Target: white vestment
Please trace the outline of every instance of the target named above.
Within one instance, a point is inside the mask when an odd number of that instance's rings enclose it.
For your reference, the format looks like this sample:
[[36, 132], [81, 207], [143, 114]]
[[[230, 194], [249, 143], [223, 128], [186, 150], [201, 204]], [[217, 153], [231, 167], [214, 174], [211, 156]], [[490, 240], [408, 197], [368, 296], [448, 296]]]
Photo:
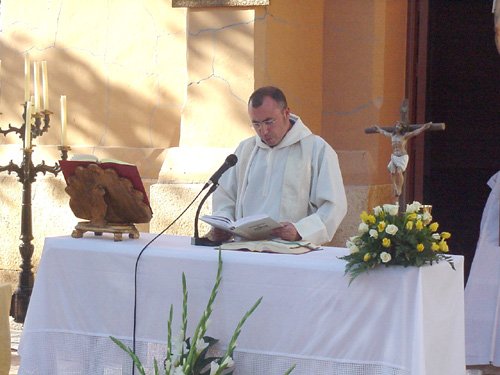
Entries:
[[487, 183], [492, 189], [485, 206], [480, 226], [480, 234], [465, 291], [465, 325], [466, 361], [467, 365], [475, 365], [492, 364], [500, 367], [500, 253], [499, 236], [500, 228], [499, 224], [500, 216], [500, 170]]
[[227, 217], [233, 220], [254, 214], [264, 213], [281, 222], [285, 221], [293, 223], [302, 239], [318, 244], [330, 241], [347, 212], [347, 201], [337, 155], [333, 149], [320, 137], [313, 134], [303, 123], [299, 117], [291, 114], [291, 121], [295, 123], [279, 144], [271, 148], [256, 135], [241, 142], [235, 152], [238, 158], [238, 163], [221, 177], [220, 184], [213, 197], [213, 214]]

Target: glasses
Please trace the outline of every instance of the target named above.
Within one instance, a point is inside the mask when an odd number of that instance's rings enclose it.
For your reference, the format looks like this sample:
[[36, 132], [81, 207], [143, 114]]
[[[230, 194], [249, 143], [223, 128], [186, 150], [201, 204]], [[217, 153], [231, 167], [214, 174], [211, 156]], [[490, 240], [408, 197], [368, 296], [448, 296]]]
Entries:
[[268, 119], [263, 121], [257, 122], [259, 121], [254, 121], [252, 122], [252, 126], [257, 130], [258, 130], [263, 126], [261, 125], [272, 126], [276, 121], [276, 119]]

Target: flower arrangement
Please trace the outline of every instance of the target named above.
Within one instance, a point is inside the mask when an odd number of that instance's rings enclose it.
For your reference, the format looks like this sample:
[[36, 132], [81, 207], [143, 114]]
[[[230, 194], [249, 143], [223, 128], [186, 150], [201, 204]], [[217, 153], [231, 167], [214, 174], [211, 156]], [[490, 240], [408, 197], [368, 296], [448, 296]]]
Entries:
[[454, 270], [455, 268], [451, 256], [445, 254], [449, 252], [447, 241], [452, 235], [448, 232], [438, 232], [439, 224], [432, 221], [432, 216], [421, 203], [415, 201], [407, 206], [405, 212], [399, 212], [399, 205], [386, 204], [373, 208], [373, 213], [362, 212], [360, 216], [361, 220], [358, 230], [359, 234], [350, 238], [345, 244], [350, 249], [350, 254], [339, 258], [347, 261], [345, 272], [350, 275], [351, 281], [359, 275], [379, 265], [401, 265], [405, 267], [437, 263], [442, 260], [447, 261]]
[[[233, 375], [234, 368], [233, 353], [236, 347], [237, 339], [245, 322], [261, 302], [262, 296], [254, 304], [244, 315], [237, 325], [224, 354], [219, 357], [209, 357], [209, 349], [219, 341], [205, 335], [213, 309], [212, 308], [221, 282], [222, 264], [221, 252], [219, 249], [218, 268], [215, 283], [213, 287], [206, 307], [191, 339], [186, 336], [187, 324], [187, 285], [184, 273], [182, 274], [183, 300], [182, 320], [180, 334], [173, 339], [172, 334], [173, 306], [170, 307], [168, 324], [166, 357], [163, 362], [163, 369], [161, 373], [167, 375]], [[132, 358], [134, 365], [141, 375], [146, 375], [146, 370], [134, 351], [114, 336], [109, 338], [114, 342]], [[157, 360], [154, 358], [154, 375], [160, 375], [160, 370]], [[294, 364], [284, 375], [290, 374], [296, 366]]]

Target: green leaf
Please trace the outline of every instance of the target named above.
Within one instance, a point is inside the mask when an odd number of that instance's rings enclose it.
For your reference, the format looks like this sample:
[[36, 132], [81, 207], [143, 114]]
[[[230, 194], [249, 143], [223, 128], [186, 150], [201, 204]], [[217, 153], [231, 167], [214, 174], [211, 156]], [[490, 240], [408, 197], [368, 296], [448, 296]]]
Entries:
[[132, 350], [131, 348], [127, 346], [122, 342], [118, 339], [110, 335], [110, 339], [129, 355], [133, 361], [134, 364], [136, 368], [137, 368], [141, 375], [146, 375], [145, 370], [140, 360]]

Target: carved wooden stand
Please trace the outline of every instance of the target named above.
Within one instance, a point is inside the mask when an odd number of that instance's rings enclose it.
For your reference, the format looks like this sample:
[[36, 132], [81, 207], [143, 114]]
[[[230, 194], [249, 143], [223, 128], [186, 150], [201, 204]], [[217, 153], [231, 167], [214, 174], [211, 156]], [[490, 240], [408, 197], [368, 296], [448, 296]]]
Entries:
[[89, 222], [79, 222], [75, 227], [73, 231], [71, 236], [74, 238], [82, 238], [84, 233], [89, 232], [94, 232], [94, 235], [100, 236], [104, 233], [112, 233], [114, 236], [114, 241], [122, 241], [122, 234], [128, 234], [129, 238], [134, 239], [138, 239], [140, 236], [139, 232], [134, 224], [108, 224], [103, 226], [95, 225]]
[[71, 197], [69, 204], [76, 217], [88, 220], [87, 222], [79, 222], [72, 233], [73, 238], [82, 238], [84, 233], [93, 231], [95, 236], [100, 236], [104, 233], [112, 233], [115, 241], [121, 241], [124, 233], [132, 239], [139, 239], [139, 232], [133, 223], [146, 223], [151, 220], [152, 214], [150, 206], [144, 202], [143, 193], [135, 189], [129, 179], [120, 177], [113, 168], [102, 169], [99, 165], [92, 163], [85, 167], [79, 165], [75, 170], [75, 174], [67, 179], [67, 186], [65, 190]]

